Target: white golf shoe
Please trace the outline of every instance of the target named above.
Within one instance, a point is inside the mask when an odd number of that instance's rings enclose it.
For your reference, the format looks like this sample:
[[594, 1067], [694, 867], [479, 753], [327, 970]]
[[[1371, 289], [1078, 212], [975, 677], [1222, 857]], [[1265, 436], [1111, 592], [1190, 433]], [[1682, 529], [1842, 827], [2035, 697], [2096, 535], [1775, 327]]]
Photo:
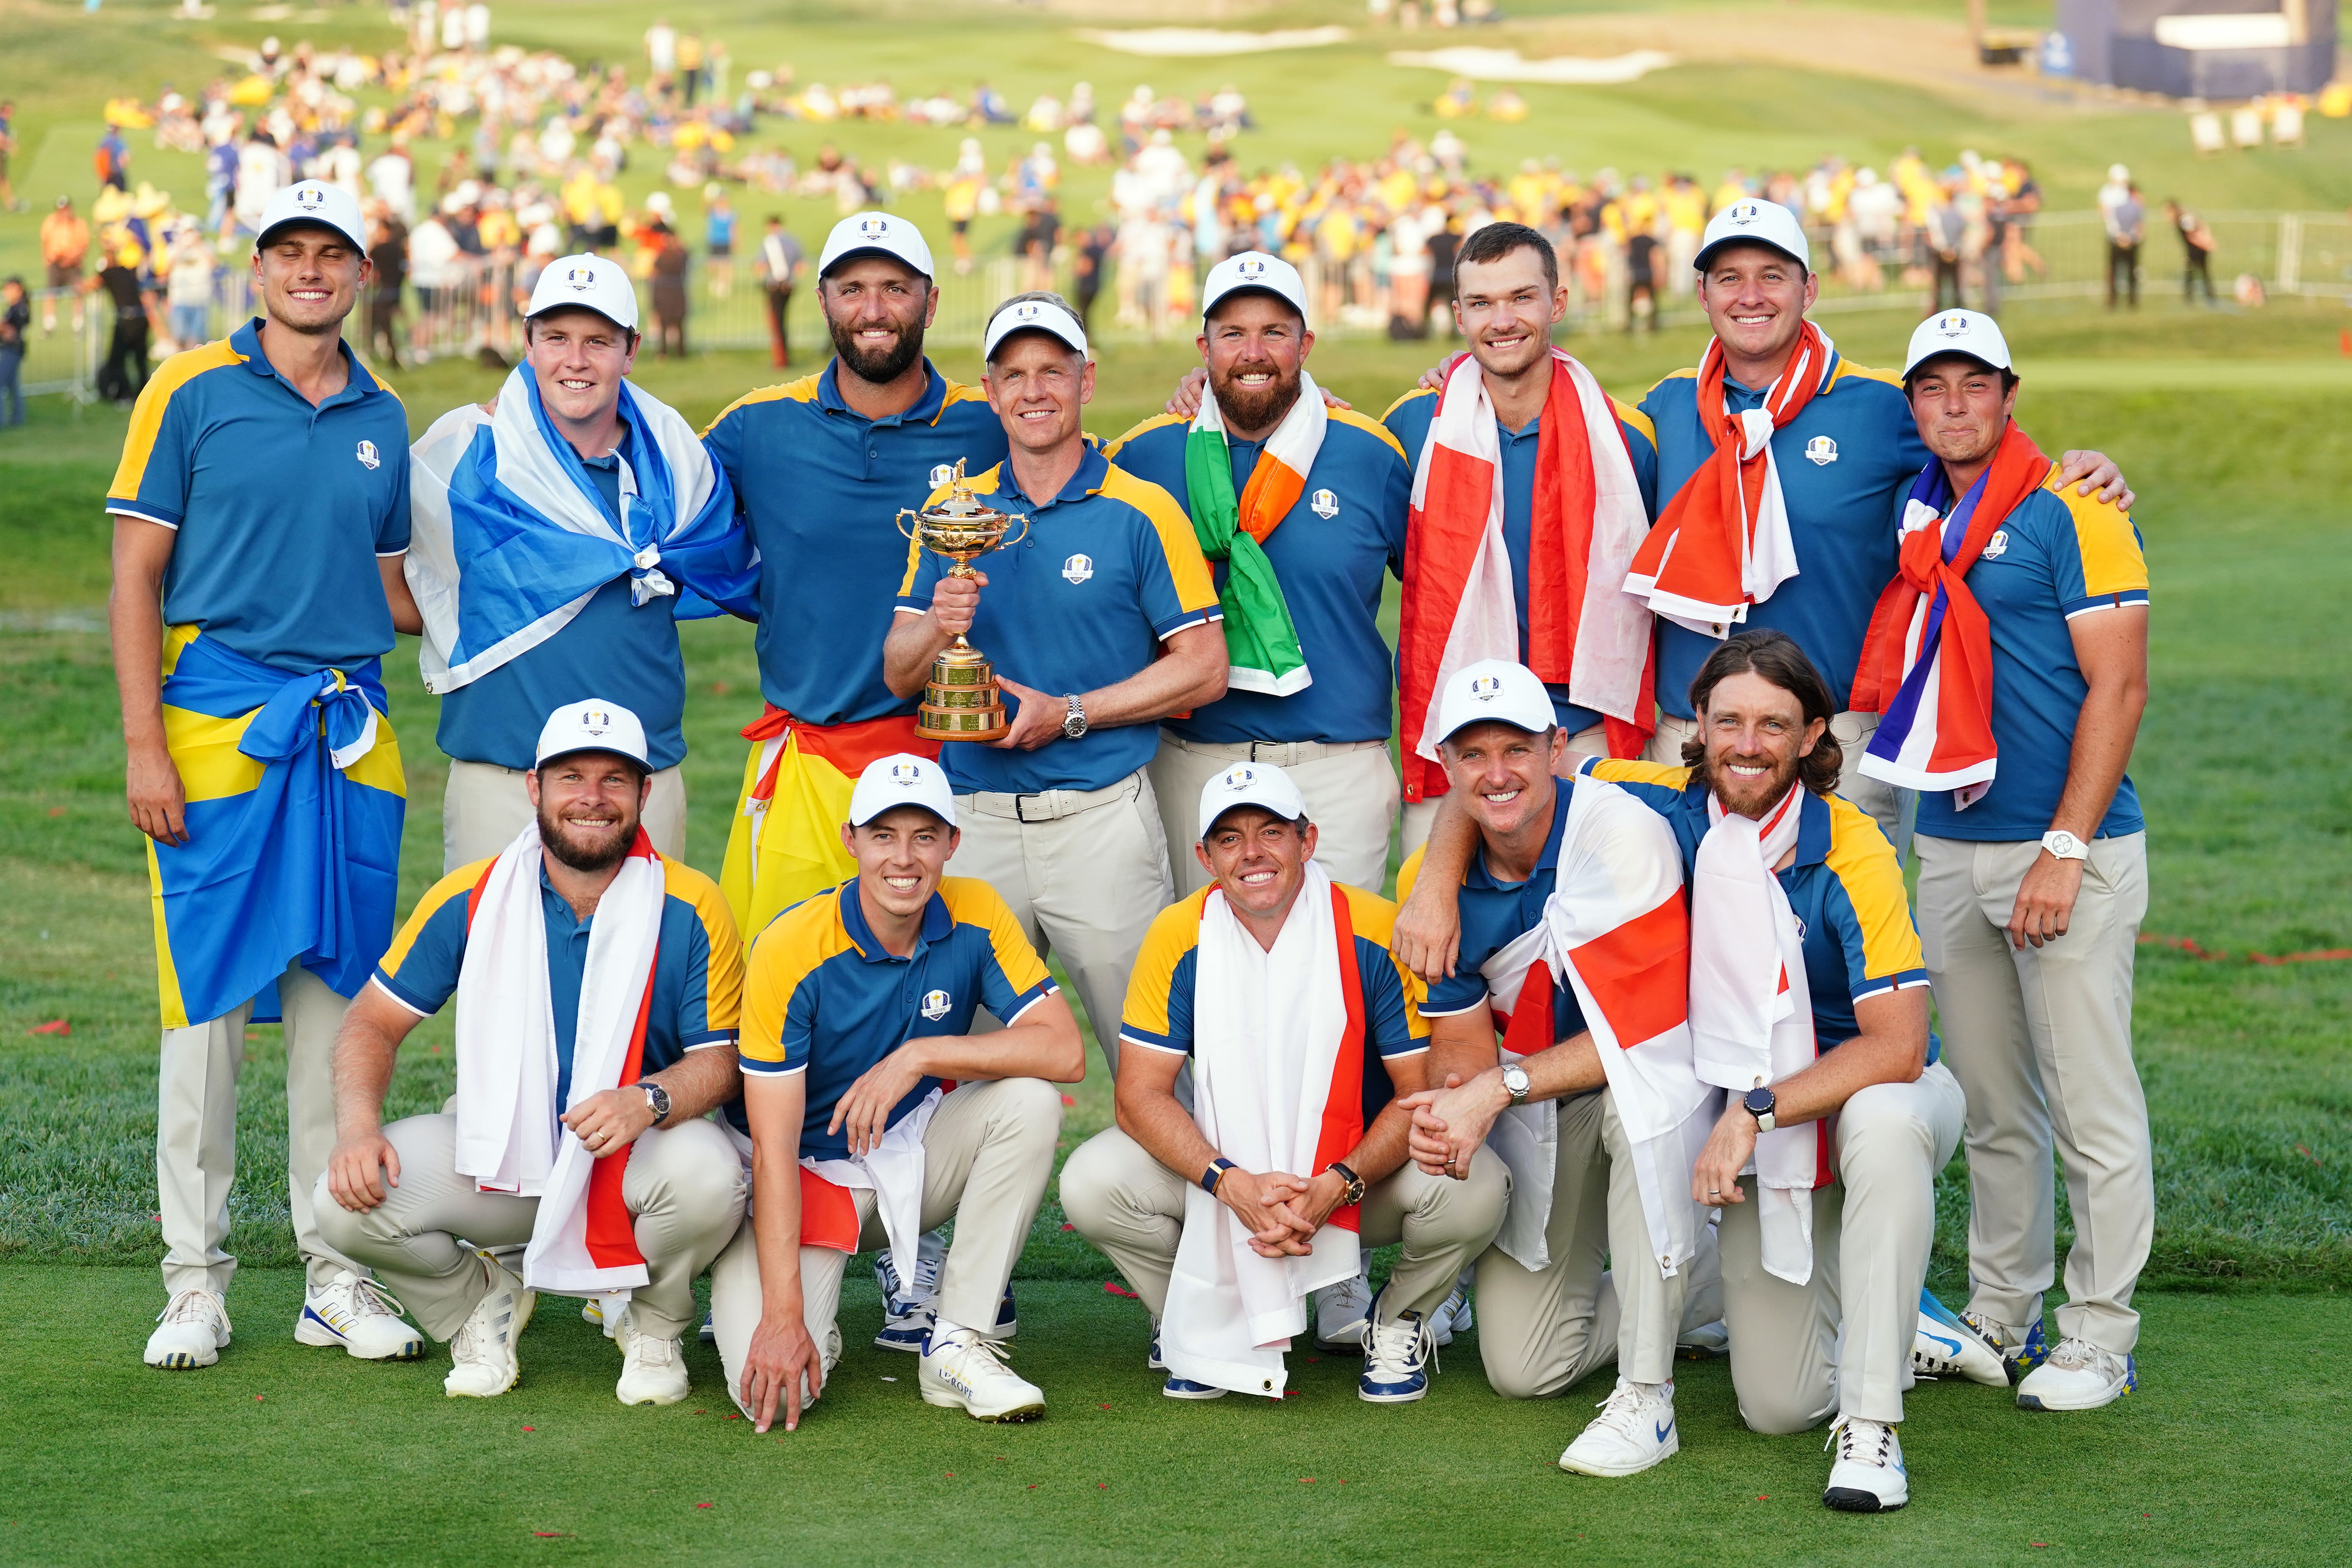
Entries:
[[1596, 1477], [1619, 1478], [1638, 1474], [1679, 1452], [1679, 1432], [1673, 1404], [1674, 1384], [1637, 1384], [1621, 1376], [1610, 1397], [1599, 1405], [1602, 1412], [1559, 1457], [1560, 1468]]
[[632, 1312], [622, 1314], [615, 1336], [624, 1352], [624, 1369], [616, 1385], [616, 1397], [625, 1405], [677, 1404], [685, 1398], [691, 1385], [683, 1356], [681, 1339], [663, 1338], [636, 1329]]
[[1042, 1417], [1045, 1405], [1044, 1393], [1003, 1365], [1005, 1347], [972, 1331], [942, 1321], [936, 1325], [921, 1353], [919, 1379], [921, 1398], [927, 1405], [961, 1409], [977, 1420], [994, 1422], [1024, 1422]]
[[2084, 1411], [2103, 1407], [2137, 1389], [2136, 1360], [2132, 1355], [2105, 1351], [2083, 1339], [2070, 1337], [2062, 1341], [2043, 1363], [2026, 1374], [2017, 1386], [2016, 1403], [2021, 1409], [2051, 1412]]
[[516, 1344], [535, 1307], [536, 1294], [524, 1287], [520, 1279], [485, 1254], [481, 1259], [490, 1277], [489, 1289], [450, 1342], [453, 1366], [445, 1378], [445, 1392], [451, 1396], [490, 1397], [505, 1393], [520, 1380]]
[[1874, 1513], [1900, 1510], [1907, 1501], [1907, 1474], [1895, 1428], [1891, 1425], [1843, 1415], [1832, 1426], [1826, 1447], [1835, 1449], [1836, 1457], [1823, 1497], [1825, 1506], [1843, 1511]]
[[343, 1268], [320, 1289], [308, 1294], [294, 1331], [298, 1344], [324, 1347], [341, 1345], [352, 1357], [373, 1360], [413, 1360], [425, 1354], [425, 1341], [422, 1331], [404, 1321], [404, 1308], [375, 1281]]
[[150, 1366], [170, 1370], [189, 1370], [215, 1364], [219, 1350], [231, 1343], [231, 1327], [222, 1297], [209, 1290], [201, 1289], [182, 1291], [172, 1297], [144, 1346], [143, 1360]]
[[1347, 1354], [1360, 1352], [1371, 1305], [1372, 1293], [1366, 1270], [1368, 1263], [1353, 1277], [1315, 1293], [1315, 1339], [1318, 1349], [1327, 1353]]
[[2007, 1388], [2011, 1373], [2000, 1344], [1950, 1311], [1930, 1294], [1923, 1290], [1916, 1319], [1910, 1364], [1916, 1376], [1936, 1378], [1956, 1375], [1984, 1385]]

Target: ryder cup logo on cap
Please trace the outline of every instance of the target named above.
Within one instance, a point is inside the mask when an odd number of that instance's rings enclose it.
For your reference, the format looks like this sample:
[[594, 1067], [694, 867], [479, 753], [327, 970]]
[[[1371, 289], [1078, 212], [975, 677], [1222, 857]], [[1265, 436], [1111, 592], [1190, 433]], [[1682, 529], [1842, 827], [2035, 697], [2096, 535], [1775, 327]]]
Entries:
[[942, 767], [934, 760], [909, 753], [898, 753], [876, 760], [866, 767], [853, 791], [848, 819], [850, 826], [862, 826], [897, 807], [913, 805], [928, 810], [950, 827], [956, 825], [952, 794]]
[[909, 222], [885, 212], [868, 212], [847, 216], [834, 226], [821, 252], [816, 272], [822, 279], [839, 262], [858, 255], [876, 254], [894, 258], [928, 279], [936, 276], [931, 253], [919, 230]]
[[612, 258], [585, 253], [551, 261], [541, 274], [533, 289], [525, 315], [534, 318], [555, 310], [583, 309], [595, 311], [625, 331], [635, 331], [639, 322], [638, 303], [635, 285], [625, 268]]
[[1502, 660], [1481, 660], [1455, 672], [1446, 683], [1440, 699], [1439, 740], [1447, 740], [1463, 728], [1484, 722], [1502, 722], [1530, 732], [1540, 732], [1556, 724], [1557, 715], [1550, 697], [1540, 680], [1524, 666]]
[[1296, 784], [1283, 769], [1269, 763], [1256, 763], [1235, 765], [1211, 778], [1201, 792], [1199, 813], [1199, 837], [1206, 840], [1223, 814], [1242, 806], [1255, 806], [1286, 821], [1299, 822], [1307, 817], [1307, 806]]
[[1704, 272], [1719, 248], [1728, 243], [1761, 244], [1783, 252], [1810, 269], [1810, 250], [1803, 230], [1794, 213], [1779, 203], [1750, 198], [1732, 203], [1713, 216], [1706, 225], [1694, 266]]
[[357, 199], [341, 187], [310, 179], [281, 188], [269, 197], [257, 228], [256, 249], [259, 250], [289, 226], [327, 229], [343, 237], [362, 253], [367, 249], [367, 227]]
[[1997, 322], [1990, 316], [1972, 310], [1961, 310], [1944, 312], [1921, 322], [1911, 336], [1902, 375], [1906, 382], [1924, 363], [1944, 354], [1965, 355], [1996, 370], [2013, 369], [2009, 345]]
[[1057, 300], [1019, 299], [1001, 306], [986, 325], [983, 345], [983, 359], [992, 362], [1001, 344], [1016, 333], [1034, 331], [1048, 333], [1084, 357], [1088, 353], [1087, 335], [1075, 312]]
[[641, 721], [632, 710], [605, 700], [591, 698], [580, 703], [561, 708], [551, 714], [542, 728], [535, 755], [535, 765], [542, 767], [554, 759], [587, 750], [620, 755], [650, 772], [646, 741]]
[[1271, 294], [1287, 302], [1304, 321], [1307, 312], [1306, 293], [1298, 269], [1284, 259], [1260, 251], [1245, 251], [1213, 266], [1202, 284], [1202, 318], [1205, 321], [1223, 298], [1235, 292], [1254, 290]]

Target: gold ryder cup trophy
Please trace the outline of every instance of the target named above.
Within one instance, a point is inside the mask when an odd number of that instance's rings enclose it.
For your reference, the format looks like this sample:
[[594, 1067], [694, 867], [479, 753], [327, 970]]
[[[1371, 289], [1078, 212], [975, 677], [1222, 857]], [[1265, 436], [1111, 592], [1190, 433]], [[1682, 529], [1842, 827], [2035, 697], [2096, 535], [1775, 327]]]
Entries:
[[[1009, 725], [992, 663], [961, 635], [936, 658], [917, 718], [919, 733], [934, 741], [992, 742], [1008, 734]], [[968, 578], [977, 575], [970, 563], [977, 558], [1024, 537], [1030, 522], [1025, 516], [1000, 512], [979, 502], [967, 484], [963, 461], [958, 460], [951, 480], [951, 492], [945, 501], [921, 510], [902, 510], [898, 515], [898, 529], [920, 547], [954, 563], [949, 574]], [[1006, 538], [1008, 529], [1017, 521], [1021, 531]]]

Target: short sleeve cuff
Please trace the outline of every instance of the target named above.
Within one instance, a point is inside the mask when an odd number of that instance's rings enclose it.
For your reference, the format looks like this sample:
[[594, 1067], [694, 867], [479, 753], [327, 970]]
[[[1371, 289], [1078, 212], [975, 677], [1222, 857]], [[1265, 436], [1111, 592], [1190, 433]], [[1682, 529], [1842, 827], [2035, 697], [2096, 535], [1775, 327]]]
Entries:
[[719, 1046], [730, 1046], [737, 1043], [738, 1032], [730, 1029], [719, 1030], [705, 1030], [686, 1035], [681, 1038], [682, 1048], [689, 1052]]
[[1008, 1026], [1013, 1025], [1033, 1007], [1049, 996], [1060, 994], [1058, 984], [1049, 978], [1014, 996], [1008, 1015], [1001, 1021]]
[[1423, 1018], [1454, 1016], [1470, 1012], [1487, 998], [1488, 994], [1483, 977], [1475, 975], [1469, 977], [1470, 984], [1465, 984], [1461, 976], [1439, 983], [1417, 1009]]
[[110, 498], [106, 509], [112, 514], [146, 521], [176, 531], [183, 521], [183, 514], [173, 510], [143, 500]]
[[1191, 1055], [1189, 1044], [1178, 1044], [1169, 1036], [1141, 1028], [1131, 1023], [1123, 1022], [1119, 1033], [1121, 1043], [1176, 1056]]
[[1391, 1061], [1424, 1054], [1432, 1047], [1428, 1035], [1409, 1037], [1402, 1043], [1392, 1047], [1383, 1044], [1378, 1053], [1384, 1061]]
[[1201, 610], [1186, 611], [1154, 624], [1154, 635], [1162, 642], [1181, 631], [1195, 626], [1220, 621], [1223, 618], [1221, 607], [1212, 606]]
[[2107, 609], [2137, 606], [2146, 607], [2149, 603], [2149, 595], [2147, 589], [2134, 589], [2088, 596], [2067, 603], [2063, 607], [2063, 616], [2070, 620], [2087, 614]]
[[748, 1074], [774, 1077], [788, 1076], [804, 1071], [806, 1065], [804, 1060], [797, 1063], [763, 1058], [756, 1058], [739, 1049], [739, 1063], [741, 1070]]
[[1902, 971], [1891, 975], [1866, 979], [1850, 994], [1852, 1000], [1858, 1003], [1867, 998], [1905, 989], [1924, 986], [1929, 984], [1927, 973], [1923, 968]]
[[373, 983], [402, 1006], [420, 1017], [429, 1016], [437, 1012], [447, 997], [432, 998], [402, 984], [396, 977], [379, 965], [373, 974]]

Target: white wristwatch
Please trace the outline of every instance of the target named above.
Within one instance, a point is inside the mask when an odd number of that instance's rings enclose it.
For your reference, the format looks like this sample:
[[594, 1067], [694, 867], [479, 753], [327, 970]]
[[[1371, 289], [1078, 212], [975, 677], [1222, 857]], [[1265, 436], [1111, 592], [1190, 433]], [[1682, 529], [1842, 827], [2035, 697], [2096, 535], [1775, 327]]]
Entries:
[[2071, 832], [2062, 829], [2054, 829], [2042, 836], [2041, 847], [2054, 858], [2062, 860], [2085, 860], [2087, 854], [2087, 846]]
[[1500, 1079], [1513, 1106], [1524, 1106], [1528, 1101], [1531, 1089], [1531, 1080], [1521, 1066], [1514, 1062], [1501, 1068]]

